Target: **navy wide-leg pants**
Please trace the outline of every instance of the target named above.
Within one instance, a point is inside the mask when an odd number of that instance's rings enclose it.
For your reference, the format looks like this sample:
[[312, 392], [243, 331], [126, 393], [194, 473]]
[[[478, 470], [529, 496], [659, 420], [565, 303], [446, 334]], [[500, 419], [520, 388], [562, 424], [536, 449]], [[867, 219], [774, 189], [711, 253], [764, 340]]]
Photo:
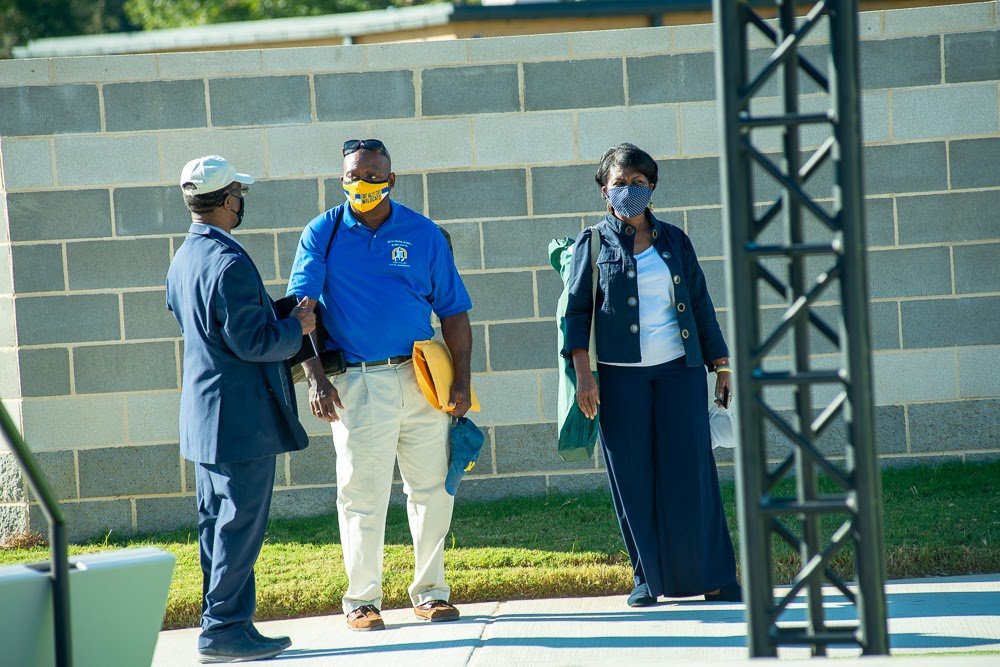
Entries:
[[254, 566], [263, 542], [275, 475], [275, 456], [218, 464], [196, 464], [196, 492], [198, 505], [200, 562], [203, 573], [203, 597], [202, 634], [198, 644], [201, 649], [210, 646], [214, 640], [228, 641], [242, 633], [252, 620], [256, 604]]
[[599, 364], [600, 418], [600, 441], [604, 452], [614, 504], [637, 584], [646, 583], [652, 595], [678, 597], [699, 595], [736, 582], [735, 556], [723, 510], [716, 467], [710, 441], [705, 368], [684, 366], [682, 359], [650, 367], [625, 367]]

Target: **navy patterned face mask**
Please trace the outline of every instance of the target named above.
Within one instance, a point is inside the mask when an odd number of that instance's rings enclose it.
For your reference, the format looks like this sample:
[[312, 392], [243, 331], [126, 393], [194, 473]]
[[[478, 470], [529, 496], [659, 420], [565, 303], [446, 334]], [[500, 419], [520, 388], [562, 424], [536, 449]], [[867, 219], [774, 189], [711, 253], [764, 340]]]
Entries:
[[653, 192], [649, 187], [641, 185], [629, 185], [625, 186], [609, 187], [607, 191], [607, 199], [615, 211], [624, 218], [632, 218], [641, 215], [649, 204]]

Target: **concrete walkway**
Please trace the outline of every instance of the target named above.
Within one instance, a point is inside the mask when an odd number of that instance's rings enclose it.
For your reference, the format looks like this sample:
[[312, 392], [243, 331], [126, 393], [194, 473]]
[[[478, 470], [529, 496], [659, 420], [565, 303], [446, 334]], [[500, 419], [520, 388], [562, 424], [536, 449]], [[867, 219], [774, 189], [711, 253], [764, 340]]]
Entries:
[[[383, 615], [387, 625], [386, 631], [363, 633], [348, 631], [342, 615], [259, 623], [260, 630], [268, 635], [288, 634], [294, 645], [270, 664], [306, 667], [334, 665], [473, 666], [660, 664], [706, 667], [754, 662], [747, 660], [744, 615], [742, 605], [673, 600], [646, 609], [628, 609], [623, 596], [605, 597], [497, 602], [459, 605], [464, 617], [458, 622], [431, 624], [416, 620], [410, 609], [386, 610]], [[1000, 575], [977, 576], [891, 582], [887, 589], [893, 659], [865, 659], [864, 667], [924, 665], [955, 667], [1000, 667]], [[197, 664], [196, 629], [160, 632], [153, 663], [157, 667], [174, 667]], [[851, 606], [840, 596], [830, 596], [827, 605], [831, 621], [850, 619]], [[796, 662], [809, 656], [808, 649], [783, 649], [780, 656]], [[832, 648], [832, 657], [858, 656], [856, 648]], [[799, 604], [783, 620], [804, 620], [803, 605]]]

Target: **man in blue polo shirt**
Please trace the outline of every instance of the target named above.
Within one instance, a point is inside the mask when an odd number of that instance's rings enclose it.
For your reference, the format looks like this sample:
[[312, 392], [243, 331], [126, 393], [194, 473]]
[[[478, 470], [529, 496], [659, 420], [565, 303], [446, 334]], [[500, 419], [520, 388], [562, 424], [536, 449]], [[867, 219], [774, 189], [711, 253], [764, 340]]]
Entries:
[[331, 423], [337, 459], [338, 520], [349, 584], [342, 603], [350, 629], [377, 630], [385, 628], [380, 615], [385, 518], [397, 459], [407, 497], [409, 523], [415, 551], [415, 574], [409, 592], [416, 616], [431, 621], [457, 620], [460, 612], [448, 602], [450, 590], [445, 580], [443, 561], [444, 540], [450, 528], [454, 498], [446, 492], [448, 415], [431, 406], [419, 389], [410, 357], [414, 341], [432, 338], [431, 312], [439, 317], [443, 336], [453, 358], [455, 374], [450, 400], [450, 414], [460, 418], [470, 407], [471, 330], [467, 312], [472, 306], [443, 232], [430, 220], [388, 197], [395, 181], [388, 150], [381, 141], [370, 139], [345, 141], [342, 183], [347, 201], [312, 220], [302, 232], [287, 292], [320, 304], [322, 321], [328, 333], [327, 349], [344, 351], [347, 372], [327, 379], [318, 359], [304, 364], [313, 415]]

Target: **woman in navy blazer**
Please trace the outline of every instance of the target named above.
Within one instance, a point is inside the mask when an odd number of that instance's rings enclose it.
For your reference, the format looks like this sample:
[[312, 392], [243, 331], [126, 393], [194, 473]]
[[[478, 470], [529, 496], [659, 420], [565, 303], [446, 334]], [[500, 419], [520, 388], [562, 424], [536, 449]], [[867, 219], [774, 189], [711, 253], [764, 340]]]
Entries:
[[[637, 147], [626, 143], [607, 150], [595, 177], [609, 210], [604, 219], [579, 235], [570, 271], [566, 342], [563, 354], [572, 358], [577, 377], [577, 402], [586, 416], [600, 419], [600, 436], [616, 512], [634, 573], [634, 588], [627, 601], [632, 607], [654, 604], [658, 596], [681, 597], [704, 595], [707, 600], [740, 601], [733, 547], [724, 516], [709, 431], [706, 369], [717, 372], [716, 403], [727, 402], [732, 389], [728, 353], [700, 265], [689, 237], [678, 227], [656, 219], [648, 206], [659, 175], [655, 160]], [[593, 317], [599, 383], [592, 377], [588, 349]], [[590, 243], [598, 243], [596, 309], [593, 303]]]

